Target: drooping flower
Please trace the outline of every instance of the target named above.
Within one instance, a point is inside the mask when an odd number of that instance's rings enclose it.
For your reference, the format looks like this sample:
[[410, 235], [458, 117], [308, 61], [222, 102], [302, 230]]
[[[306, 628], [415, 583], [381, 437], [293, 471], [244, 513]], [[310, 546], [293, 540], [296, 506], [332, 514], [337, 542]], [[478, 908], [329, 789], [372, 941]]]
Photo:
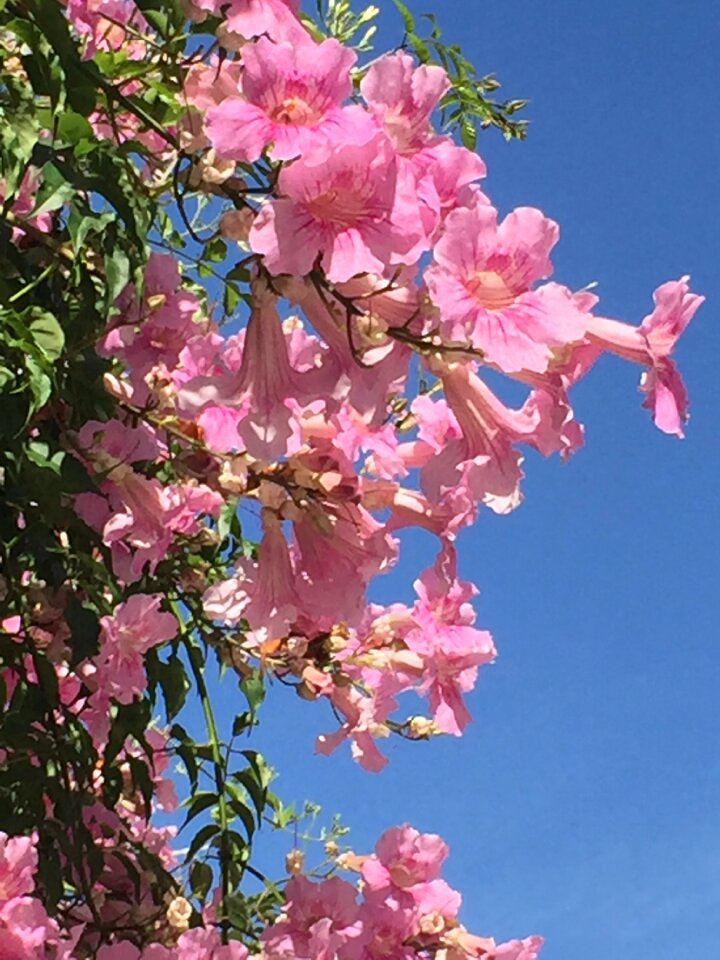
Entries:
[[654, 422], [664, 432], [683, 437], [683, 425], [687, 419], [688, 397], [682, 378], [670, 356], [677, 341], [704, 300], [702, 296], [689, 292], [688, 276], [676, 281], [669, 281], [657, 288], [653, 295], [655, 309], [637, 327], [607, 318], [591, 316], [588, 326], [588, 337], [591, 342], [626, 359], [641, 364], [647, 368], [642, 376], [640, 390], [647, 395], [643, 405], [652, 411]]
[[112, 615], [101, 618], [100, 652], [95, 659], [97, 670], [95, 683], [120, 703], [129, 703], [146, 689], [147, 679], [143, 664], [143, 656], [152, 647], [174, 637], [179, 629], [175, 615], [160, 610], [162, 595], [135, 594], [115, 608]]
[[223, 358], [218, 354], [216, 363], [206, 372], [199, 372], [181, 385], [177, 394], [178, 406], [181, 411], [194, 417], [206, 415], [202, 426], [212, 428], [211, 445], [221, 444], [225, 424], [208, 420], [208, 411], [215, 410], [218, 416], [223, 414], [235, 423], [238, 436], [236, 445], [243, 446], [253, 456], [267, 461], [287, 454], [294, 427], [294, 408], [326, 394], [329, 386], [327, 369], [320, 365], [302, 371], [293, 366], [289, 354], [293, 330], [286, 331], [279, 317], [276, 298], [266, 283], [256, 279], [252, 288], [252, 310], [244, 338], [241, 363], [236, 373], [232, 369], [219, 372]]
[[129, 59], [142, 59], [146, 52], [146, 43], [138, 35], [149, 29], [148, 24], [134, 0], [67, 0], [67, 15], [75, 30], [87, 40], [83, 54], [84, 59], [92, 58], [100, 50], [122, 50]]
[[461, 694], [474, 687], [478, 666], [492, 661], [496, 654], [491, 634], [474, 628], [475, 614], [470, 601], [477, 590], [472, 584], [459, 580], [456, 575], [454, 550], [447, 544], [440, 553], [433, 567], [427, 569], [415, 583], [418, 599], [411, 614], [417, 626], [405, 635], [404, 640], [409, 649], [424, 659], [424, 675], [419, 691], [427, 694], [434, 718], [439, 728], [448, 733], [459, 735], [471, 718]]

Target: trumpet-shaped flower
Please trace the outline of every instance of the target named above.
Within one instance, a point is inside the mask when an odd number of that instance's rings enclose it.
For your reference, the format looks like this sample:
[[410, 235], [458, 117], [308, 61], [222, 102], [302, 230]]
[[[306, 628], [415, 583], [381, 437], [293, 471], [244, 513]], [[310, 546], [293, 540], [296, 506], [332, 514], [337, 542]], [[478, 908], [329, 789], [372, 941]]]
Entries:
[[416, 262], [421, 253], [423, 230], [419, 223], [417, 198], [398, 188], [397, 156], [384, 134], [365, 142], [343, 144], [329, 152], [325, 149], [311, 151], [281, 171], [279, 179], [280, 198], [262, 207], [250, 232], [250, 245], [254, 252], [262, 255], [267, 269], [274, 274], [307, 275], [318, 261], [331, 281], [342, 282], [362, 273], [384, 274], [389, 265]]
[[227, 97], [207, 113], [207, 131], [210, 141], [222, 156], [248, 162], [256, 161], [265, 149], [274, 160], [290, 160], [305, 154], [309, 150], [343, 139], [361, 139], [363, 129], [368, 140], [377, 132], [377, 127], [361, 108], [344, 108], [340, 105], [351, 94], [350, 70], [356, 60], [356, 54], [332, 38], [316, 44], [308, 37], [301, 43], [274, 43], [265, 37], [243, 47], [243, 70], [240, 76], [240, 95]]
[[662, 431], [683, 437], [683, 423], [687, 420], [688, 398], [684, 383], [674, 363], [669, 357], [677, 341], [704, 300], [702, 296], [689, 292], [688, 276], [676, 281], [670, 281], [657, 288], [653, 294], [655, 309], [637, 327], [607, 318], [592, 316], [588, 328], [588, 336], [591, 342], [628, 360], [639, 363], [647, 367], [642, 377], [640, 387], [646, 398], [643, 405], [652, 411], [655, 423]]
[[558, 284], [533, 290], [534, 281], [548, 276], [553, 270], [548, 256], [558, 237], [558, 226], [534, 208], [517, 208], [498, 226], [496, 210], [488, 205], [476, 204], [469, 208], [456, 209], [448, 215], [444, 233], [434, 249], [435, 262], [426, 272], [425, 277], [432, 301], [440, 311], [440, 330], [453, 340], [469, 341], [485, 355], [485, 359], [507, 373], [514, 373], [524, 369], [541, 372], [547, 369], [554, 348], [583, 338], [586, 329], [585, 316]]
[[450, 86], [448, 75], [442, 67], [429, 65], [416, 66], [413, 58], [401, 51], [381, 57], [372, 65], [363, 79], [360, 88], [372, 114], [383, 127], [399, 153], [413, 153], [429, 140], [433, 133], [429, 118]]
[[101, 650], [96, 660], [97, 670], [95, 682], [120, 703], [130, 703], [135, 695], [144, 692], [147, 680], [143, 666], [143, 656], [151, 647], [175, 637], [179, 626], [174, 615], [159, 609], [163, 597], [159, 594], [152, 595], [136, 594], [116, 607], [112, 615], [101, 618]]

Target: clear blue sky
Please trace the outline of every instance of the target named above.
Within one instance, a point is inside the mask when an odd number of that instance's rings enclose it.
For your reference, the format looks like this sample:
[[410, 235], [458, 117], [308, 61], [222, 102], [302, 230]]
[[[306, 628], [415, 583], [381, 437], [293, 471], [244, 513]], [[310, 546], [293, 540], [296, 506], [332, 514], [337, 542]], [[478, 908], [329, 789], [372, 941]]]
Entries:
[[[530, 98], [531, 133], [526, 144], [505, 144], [494, 131], [482, 135], [479, 148], [489, 165], [488, 191], [502, 213], [519, 204], [539, 206], [562, 225], [556, 278], [576, 288], [596, 279], [605, 314], [638, 322], [648, 311], [654, 287], [689, 272], [695, 289], [708, 297], [677, 351], [693, 403], [685, 442], [658, 433], [640, 404], [637, 369], [608, 358], [575, 393], [576, 410], [587, 427], [587, 446], [567, 466], [528, 455], [525, 504], [509, 518], [487, 514], [462, 540], [463, 573], [480, 584], [479, 623], [493, 630], [501, 654], [470, 700], [475, 720], [463, 740], [444, 739], [431, 744], [389, 743], [391, 763], [380, 777], [362, 772], [341, 752], [329, 759], [312, 756], [313, 737], [333, 724], [325, 708], [298, 702], [283, 688], [270, 697], [259, 742], [281, 775], [276, 788], [286, 798], [311, 798], [344, 815], [358, 850], [369, 849], [383, 828], [402, 821], [442, 834], [452, 846], [447, 878], [464, 893], [463, 918], [472, 931], [501, 938], [541, 932], [547, 939], [543, 960], [715, 956], [720, 930], [720, 671], [718, 562], [720, 477], [717, 359], [720, 355], [720, 158], [717, 111], [720, 16], [709, 0], [691, 2], [612, 0], [408, 0], [414, 11], [433, 10], [483, 71], [496, 71], [508, 96]], [[383, 601], [409, 598], [418, 560], [415, 550], [376, 594]], [[412, 541], [430, 563], [434, 543]]]

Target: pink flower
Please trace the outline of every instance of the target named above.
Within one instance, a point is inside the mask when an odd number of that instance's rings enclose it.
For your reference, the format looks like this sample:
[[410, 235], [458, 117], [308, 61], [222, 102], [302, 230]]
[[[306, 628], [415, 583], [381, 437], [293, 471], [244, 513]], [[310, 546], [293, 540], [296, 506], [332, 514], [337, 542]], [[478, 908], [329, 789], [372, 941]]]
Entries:
[[148, 29], [147, 22], [140, 12], [134, 0], [67, 0], [67, 15], [76, 31], [88, 40], [83, 55], [84, 59], [92, 58], [99, 50], [122, 50], [129, 59], [142, 59], [146, 52], [146, 44], [125, 28], [130, 27], [136, 32], [142, 32]]
[[[384, 768], [388, 761], [378, 748], [376, 741], [377, 736], [387, 736], [389, 732], [385, 722], [396, 706], [396, 701], [387, 695], [377, 684], [368, 687], [368, 693], [364, 693], [350, 685], [334, 687], [328, 692], [334, 709], [343, 719], [341, 726], [333, 732], [320, 734], [316, 740], [316, 752], [327, 756], [346, 740], [350, 740], [352, 757], [366, 770], [377, 773]], [[376, 670], [373, 679], [378, 680]]]
[[418, 596], [412, 615], [417, 626], [406, 634], [404, 639], [408, 648], [422, 657], [424, 664], [424, 676], [419, 688], [421, 693], [427, 693], [433, 716], [439, 728], [446, 732], [459, 736], [471, 717], [462, 699], [462, 693], [472, 689], [476, 679], [478, 666], [492, 661], [496, 654], [491, 634], [474, 628], [475, 615], [470, 600], [477, 591], [472, 584], [458, 580], [455, 571], [455, 554], [451, 547], [446, 546], [438, 556], [435, 565], [424, 572], [415, 585]]
[[450, 138], [442, 137], [433, 140], [407, 160], [425, 201], [442, 223], [453, 209], [473, 206], [477, 203], [486, 204], [490, 202], [474, 182], [486, 176], [486, 166], [483, 160], [475, 153], [454, 143]]
[[94, 659], [98, 669], [95, 681], [98, 687], [121, 703], [130, 703], [134, 697], [145, 691], [147, 680], [143, 665], [143, 656], [150, 649], [158, 644], [171, 639], [177, 634], [178, 624], [174, 615], [159, 609], [163, 597], [159, 594], [152, 595], [136, 594], [116, 607], [112, 615], [101, 618], [100, 654]]
[[540, 950], [543, 944], [543, 939], [537, 936], [533, 936], [520, 940], [512, 940], [495, 946], [487, 953], [483, 955], [483, 960], [535, 960], [539, 956]]
[[298, 577], [293, 567], [281, 523], [272, 510], [264, 509], [263, 514], [263, 535], [258, 554], [258, 569], [249, 593], [251, 599], [243, 614], [253, 631], [265, 631], [270, 638], [281, 637], [287, 634], [290, 626], [298, 617], [299, 600], [295, 585]]
[[[33, 167], [28, 167], [20, 183], [15, 189], [13, 197], [7, 198], [7, 181], [0, 177], [0, 202], [7, 203], [13, 215], [21, 220], [26, 220], [30, 226], [43, 233], [47, 233], [52, 229], [53, 221], [53, 214], [49, 211], [38, 213], [31, 215], [36, 206], [35, 198], [40, 185], [40, 181], [37, 169]], [[19, 243], [27, 236], [22, 227], [13, 227], [11, 234], [13, 243]]]
[[704, 297], [689, 292], [688, 276], [676, 281], [670, 281], [657, 288], [653, 295], [655, 309], [636, 327], [611, 319], [592, 316], [588, 324], [588, 338], [593, 343], [624, 358], [648, 367], [642, 376], [640, 388], [646, 395], [644, 406], [652, 411], [655, 424], [664, 432], [683, 437], [683, 424], [687, 419], [688, 397], [683, 381], [675, 365], [669, 358], [677, 340], [684, 331], [698, 308], [704, 301]]
[[386, 136], [379, 135], [368, 142], [343, 144], [332, 150], [324, 148], [311, 151], [281, 171], [279, 179], [280, 198], [262, 207], [250, 233], [250, 244], [254, 252], [263, 255], [266, 268], [273, 274], [286, 273], [303, 276], [310, 272], [318, 260], [331, 282], [343, 282], [360, 273], [384, 273], [389, 264], [415, 263], [423, 250], [417, 248], [425, 235], [418, 221], [417, 199], [399, 190], [396, 156]]
[[247, 948], [242, 944], [236, 941], [226, 945], [221, 944], [219, 932], [212, 928], [204, 928], [198, 927], [187, 931], [181, 935], [178, 941], [176, 951], [172, 955], [172, 960], [227, 960], [247, 960], [248, 954]]
[[448, 75], [442, 67], [424, 65], [416, 67], [413, 58], [401, 51], [381, 57], [373, 63], [360, 84], [361, 92], [374, 116], [383, 127], [399, 153], [412, 153], [425, 144], [433, 134], [429, 118], [450, 86]]
[[385, 831], [379, 839], [375, 848], [376, 856], [365, 861], [362, 868], [362, 877], [371, 889], [377, 889], [391, 884], [403, 888], [409, 888], [416, 884], [427, 883], [439, 877], [442, 864], [448, 854], [448, 847], [437, 834], [423, 834], [406, 824]]
[[99, 950], [97, 954], [97, 960], [141, 960], [142, 955], [139, 949], [134, 945], [128, 941], [123, 941], [110, 945], [103, 945]]
[[354, 624], [359, 620], [364, 609], [366, 586], [375, 575], [390, 568], [396, 560], [398, 544], [387, 532], [383, 524], [377, 521], [360, 505], [348, 498], [314, 508], [310, 506], [294, 514], [294, 535], [297, 552], [296, 566], [300, 573], [298, 588], [304, 613], [322, 629], [339, 622]]
[[[328, 292], [321, 293], [310, 281], [290, 280], [282, 284], [284, 295], [300, 306], [308, 319], [329, 349], [336, 367], [333, 400], [347, 399], [359, 414], [366, 416], [372, 424], [382, 423], [386, 418], [388, 397], [401, 391], [406, 379], [410, 352], [404, 344], [390, 340], [364, 350], [361, 364], [354, 349], [356, 335], [340, 302]], [[362, 320], [370, 331], [392, 325], [403, 326], [418, 309], [417, 291], [411, 286], [401, 286], [396, 290], [374, 293], [374, 287], [388, 286], [367, 275], [343, 285], [342, 292], [354, 298], [358, 309], [366, 312]], [[358, 331], [358, 338], [362, 341], [362, 331]]]
[[[442, 381], [446, 398], [459, 430], [454, 436], [449, 433], [444, 443], [436, 447], [434, 457], [426, 459], [422, 474], [423, 489], [436, 502], [455, 485], [464, 484], [477, 502], [482, 502], [499, 514], [510, 512], [519, 505], [522, 499], [520, 488], [522, 457], [515, 447], [518, 442], [529, 444], [545, 455], [557, 452], [567, 455], [582, 443], [582, 430], [573, 420], [572, 411], [559, 390], [541, 389], [533, 391], [521, 409], [509, 408], [499, 399], [482, 379], [473, 372], [470, 364], [433, 364]], [[429, 398], [423, 403], [420, 438], [423, 428], [427, 431], [428, 405], [433, 405]]]
[[553, 348], [583, 338], [586, 326], [585, 317], [569, 295], [556, 285], [532, 291], [534, 281], [549, 275], [552, 270], [549, 254], [558, 237], [558, 226], [534, 208], [517, 208], [498, 227], [497, 212], [490, 205], [477, 204], [472, 207], [454, 210], [447, 218], [445, 230], [434, 251], [435, 262], [426, 272], [425, 277], [432, 301], [440, 310], [440, 328], [443, 335], [457, 341], [469, 341], [484, 353], [486, 360], [509, 374], [525, 369], [542, 372], [548, 368]]
[[301, 0], [229, 0], [192, 0], [194, 6], [200, 11], [211, 12], [225, 17], [224, 31], [248, 39], [266, 34], [273, 39], [278, 40], [303, 38], [306, 34], [295, 14], [299, 7]]
[[286, 896], [285, 919], [277, 921], [266, 929], [262, 936], [264, 953], [271, 960], [290, 956], [303, 960], [333, 960], [347, 943], [357, 939], [362, 933], [359, 910], [356, 901], [356, 892], [352, 885], [336, 876], [315, 884], [303, 876], [295, 876], [287, 883]]
[[106, 332], [98, 342], [98, 351], [103, 355], [116, 357], [128, 364], [134, 391], [133, 399], [136, 404], [143, 404], [151, 396], [146, 377], [159, 367], [173, 368], [187, 342], [203, 328], [194, 320], [200, 306], [197, 297], [182, 287], [178, 263], [170, 254], [152, 253], [146, 267], [142, 303], [138, 299], [137, 292], [131, 283], [119, 295], [117, 303], [120, 313], [112, 318]]
[[231, 431], [233, 418], [246, 450], [254, 457], [270, 460], [287, 454], [294, 427], [293, 407], [322, 395], [328, 390], [328, 378], [322, 367], [301, 371], [292, 366], [288, 354], [291, 337], [287, 336], [278, 313], [276, 299], [264, 282], [256, 281], [252, 288], [253, 299], [252, 310], [243, 342], [242, 360], [238, 371], [219, 372], [222, 358], [206, 372], [202, 372], [186, 381], [180, 388], [177, 396], [180, 409], [195, 416], [209, 410], [224, 411], [215, 415], [218, 419], [203, 419], [202, 426], [206, 429], [212, 446], [223, 445], [223, 439]]
[[364, 129], [367, 140], [378, 130], [366, 113], [358, 108], [343, 109], [341, 104], [351, 93], [350, 69], [356, 61], [356, 54], [332, 38], [316, 44], [308, 36], [301, 43], [275, 42], [263, 37], [242, 49], [243, 68], [240, 81], [240, 96], [230, 96], [207, 113], [207, 133], [212, 144], [223, 156], [247, 162], [256, 161], [265, 149], [274, 160], [290, 160], [305, 154], [310, 150], [344, 138], [362, 139]]
[[37, 854], [35, 848], [36, 838], [23, 836], [8, 836], [5, 832], [0, 832], [0, 902], [6, 901], [32, 893], [34, 889], [34, 875], [37, 868]]
[[39, 900], [33, 897], [17, 897], [0, 905], [0, 957], [4, 960], [43, 960], [47, 957], [46, 944], [57, 936], [57, 926], [47, 915], [43, 906]]

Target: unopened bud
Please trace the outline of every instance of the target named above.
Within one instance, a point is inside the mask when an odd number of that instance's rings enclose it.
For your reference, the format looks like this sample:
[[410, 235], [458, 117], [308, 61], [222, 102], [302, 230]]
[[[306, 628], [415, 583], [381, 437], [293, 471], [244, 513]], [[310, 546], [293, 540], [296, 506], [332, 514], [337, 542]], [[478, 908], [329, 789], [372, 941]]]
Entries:
[[229, 210], [222, 214], [219, 223], [219, 230], [223, 237], [240, 242], [247, 242], [254, 219], [254, 212], [249, 208]]
[[419, 927], [422, 934], [436, 936], [443, 932], [445, 925], [445, 919], [438, 911], [422, 916], [419, 921]]
[[293, 849], [286, 855], [286, 869], [288, 873], [295, 875], [302, 872], [304, 865], [304, 853], [298, 849]]
[[410, 735], [414, 738], [419, 739], [427, 738], [437, 732], [435, 722], [429, 718], [422, 716], [413, 716], [408, 721], [408, 727]]
[[297, 695], [301, 698], [309, 701], [317, 699], [318, 693], [310, 684], [303, 680], [296, 688]]
[[338, 855], [340, 848], [338, 844], [335, 840], [331, 839], [326, 842], [324, 846], [325, 852], [327, 856], [331, 857], [335, 857]]
[[189, 921], [192, 914], [192, 906], [186, 898], [182, 897], [177, 897], [172, 900], [169, 906], [166, 914], [168, 922], [174, 929], [181, 931], [187, 930], [189, 926]]

